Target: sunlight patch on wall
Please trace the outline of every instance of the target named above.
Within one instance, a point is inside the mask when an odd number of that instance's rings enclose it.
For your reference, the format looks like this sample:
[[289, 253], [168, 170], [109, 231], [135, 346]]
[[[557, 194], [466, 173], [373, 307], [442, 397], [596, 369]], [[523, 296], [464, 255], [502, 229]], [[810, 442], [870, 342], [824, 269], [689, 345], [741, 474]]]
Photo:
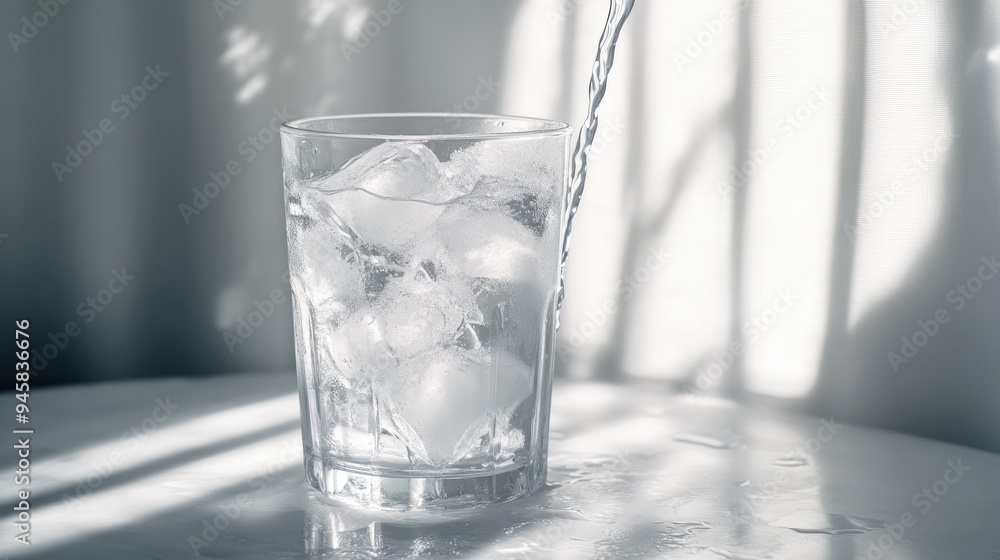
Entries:
[[[680, 190], [660, 233], [643, 242], [639, 260], [627, 271], [637, 286], [627, 303], [633, 310], [630, 323], [621, 327], [628, 330], [625, 346], [623, 370], [633, 377], [680, 379], [715, 349], [725, 347], [728, 343], [731, 320], [730, 278], [731, 201], [724, 200], [712, 186], [720, 178], [717, 170], [727, 165], [729, 153], [728, 146], [716, 134], [693, 158], [693, 169], [690, 176], [665, 190]], [[662, 205], [653, 208], [663, 211]]]
[[[644, 78], [647, 92], [645, 106], [636, 109], [639, 122], [662, 124], [641, 127], [642, 133], [634, 149], [646, 151], [643, 166], [649, 171], [634, 189], [639, 197], [633, 204], [634, 219], [644, 226], [644, 237], [630, 241], [645, 249], [638, 261], [625, 265], [634, 275], [656, 250], [670, 255], [662, 269], [627, 302], [634, 310], [624, 338], [623, 371], [632, 376], [680, 380], [715, 350], [727, 346], [731, 321], [730, 268], [732, 199], [715, 187], [726, 175], [731, 149], [725, 132], [734, 83], [739, 7], [732, 2], [721, 0], [695, 3], [650, 3], [642, 21], [633, 21], [633, 31], [644, 31], [646, 40]], [[643, 22], [664, 22], [653, 27]]]
[[263, 41], [257, 33], [249, 32], [245, 27], [237, 26], [230, 30], [226, 36], [227, 46], [220, 58], [220, 64], [228, 69], [241, 85], [237, 89], [233, 99], [240, 105], [248, 103], [265, 90], [268, 83], [268, 79], [264, 68], [271, 54], [271, 49]]
[[310, 27], [315, 28], [322, 26], [328, 19], [336, 14], [338, 5], [343, 3], [336, 0], [310, 0], [305, 6], [306, 12], [306, 21]]
[[[565, 39], [568, 29], [576, 24], [575, 11], [562, 0], [546, 0], [539, 2], [526, 2], [522, 4], [512, 24], [506, 53], [500, 104], [501, 112], [508, 114], [535, 114], [540, 108], [545, 108], [545, 117], [560, 118], [560, 107], [566, 102], [561, 97], [563, 85], [559, 75], [553, 70], [562, 67], [561, 56], [567, 47]], [[586, 84], [580, 84], [579, 89], [583, 89]]]
[[747, 189], [747, 211], [741, 332], [745, 342], [745, 384], [749, 391], [779, 397], [801, 397], [814, 385], [825, 339], [838, 191], [842, 104], [838, 85], [842, 83], [845, 45], [844, 26], [829, 23], [844, 21], [843, 3], [831, 2], [822, 4], [756, 3], [752, 32], [752, 130], [749, 153], [737, 155], [741, 174], [734, 187]]
[[837, 224], [837, 234], [850, 240], [855, 251], [848, 319], [849, 328], [855, 327], [872, 308], [889, 297], [902, 285], [940, 226], [947, 185], [946, 173], [955, 136], [947, 89], [955, 80], [946, 71], [952, 38], [948, 30], [947, 3], [928, 3], [908, 13], [905, 21], [895, 14], [891, 4], [870, 3], [868, 59], [869, 73], [864, 145], [865, 159], [862, 172], [856, 223]]

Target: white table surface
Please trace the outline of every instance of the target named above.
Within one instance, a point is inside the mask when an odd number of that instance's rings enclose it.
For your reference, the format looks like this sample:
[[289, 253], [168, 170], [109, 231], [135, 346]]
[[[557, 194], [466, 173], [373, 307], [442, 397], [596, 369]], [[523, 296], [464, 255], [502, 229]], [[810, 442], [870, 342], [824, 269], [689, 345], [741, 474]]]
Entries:
[[[554, 392], [548, 487], [528, 499], [472, 513], [428, 516], [378, 516], [321, 504], [304, 484], [294, 375], [277, 373], [219, 377], [202, 380], [164, 379], [37, 390], [31, 394], [31, 546], [14, 544], [13, 519], [15, 466], [14, 436], [8, 433], [2, 454], [4, 511], [0, 556], [15, 558], [167, 560], [186, 558], [294, 559], [311, 558], [547, 558], [1000, 559], [1000, 456], [944, 443], [852, 426], [824, 428], [820, 419], [777, 413], [721, 401], [690, 402], [647, 387], [557, 382]], [[8, 392], [0, 400], [13, 418], [14, 397]], [[802, 532], [840, 527], [842, 534]], [[948, 472], [949, 461], [963, 473]], [[920, 496], [925, 487], [933, 499]]]

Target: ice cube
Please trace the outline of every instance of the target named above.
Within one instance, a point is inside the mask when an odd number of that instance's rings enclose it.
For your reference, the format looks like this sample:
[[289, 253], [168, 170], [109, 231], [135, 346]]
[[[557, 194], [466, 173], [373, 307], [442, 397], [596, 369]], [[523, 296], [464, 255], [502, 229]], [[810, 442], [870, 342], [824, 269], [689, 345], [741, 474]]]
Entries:
[[[453, 464], [469, 461], [485, 462], [484, 458], [488, 461], [493, 459], [492, 453], [491, 438], [496, 442], [499, 453], [496, 457], [497, 467], [513, 458], [517, 451], [523, 448], [525, 438], [521, 430], [510, 425], [511, 417], [502, 412], [497, 414], [495, 421], [491, 414], [486, 414], [480, 417], [475, 424], [468, 427], [456, 445], [453, 454], [448, 463]], [[495, 436], [491, 437], [491, 430], [495, 430]]]
[[507, 214], [539, 236], [545, 235], [547, 231], [556, 231], [560, 222], [558, 214], [560, 206], [556, 196], [558, 191], [553, 184], [533, 188], [508, 177], [497, 177], [485, 176], [480, 178], [469, 195], [465, 199], [480, 209]]
[[480, 210], [470, 205], [454, 205], [435, 223], [435, 235], [444, 248], [444, 253], [450, 264], [469, 277], [511, 281], [536, 279], [543, 269], [541, 258], [555, 259], [555, 255], [543, 255], [540, 239], [530, 230], [513, 218], [498, 212]]
[[467, 320], [463, 320], [458, 330], [455, 334], [454, 342], [459, 347], [468, 350], [478, 350], [482, 345], [482, 339], [481, 331], [476, 328], [480, 326], [472, 323]]
[[[451, 153], [448, 160], [442, 163], [441, 168], [447, 183], [459, 189], [470, 190], [475, 186], [479, 190], [489, 187], [495, 195], [502, 195], [506, 189], [550, 194], [557, 197], [564, 193], [557, 183], [565, 161], [565, 156], [559, 143], [515, 142], [476, 142]], [[482, 182], [484, 178], [499, 181], [492, 184]]]
[[440, 346], [451, 340], [464, 320], [463, 310], [472, 305], [471, 301], [459, 302], [456, 294], [452, 293], [448, 285], [430, 280], [425, 280], [416, 275], [426, 273], [422, 267], [412, 274], [393, 280], [382, 295], [376, 311], [380, 330], [386, 343], [394, 354], [401, 359], [407, 359]]
[[334, 174], [303, 184], [302, 206], [307, 213], [321, 219], [350, 237], [358, 237], [365, 243], [398, 250], [437, 219], [444, 209], [440, 204], [440, 162], [430, 149], [419, 143], [387, 142], [373, 148], [350, 161]]
[[493, 365], [497, 373], [497, 394], [496, 399], [500, 411], [509, 413], [523, 401], [532, 391], [532, 375], [529, 366], [509, 352], [502, 351], [494, 351], [492, 358]]
[[526, 192], [504, 201], [504, 211], [517, 221], [539, 236], [543, 236], [548, 228], [556, 228], [559, 223], [554, 214], [554, 204], [535, 193]]
[[328, 231], [314, 225], [300, 230], [297, 241], [294, 246], [294, 257], [297, 262], [297, 275], [301, 277], [301, 285], [310, 301], [318, 303], [333, 299], [352, 307], [355, 299], [363, 294], [364, 278], [364, 268], [359, 258], [349, 252], [341, 242], [344, 238], [331, 239]]
[[320, 376], [317, 396], [321, 416], [317, 419], [327, 428], [322, 435], [330, 450], [341, 456], [359, 458], [363, 460], [371, 457], [372, 440], [369, 428], [371, 415], [369, 406], [370, 384], [364, 379], [351, 380], [337, 374], [325, 374]]
[[347, 162], [335, 173], [317, 179], [303, 186], [329, 193], [350, 189], [361, 189], [379, 197], [388, 198], [419, 199], [423, 196], [431, 196], [440, 179], [440, 163], [436, 155], [424, 144], [412, 142], [385, 142], [359, 155]]
[[[434, 466], [442, 466], [471, 455], [486, 459], [490, 451], [489, 440], [495, 416], [503, 433], [497, 433], [502, 447], [517, 444], [518, 436], [505, 427], [514, 409], [533, 393], [531, 370], [522, 362], [506, 352], [466, 351], [455, 349], [439, 349], [404, 364], [383, 383], [386, 411], [398, 428], [396, 436], [411, 440], [407, 445], [414, 450], [412, 455]], [[523, 446], [523, 433], [519, 439]]]
[[410, 438], [417, 438], [407, 446], [419, 450], [416, 454], [433, 466], [444, 466], [453, 455], [455, 447], [468, 427], [476, 423], [489, 404], [490, 376], [490, 363], [485, 352], [473, 353], [438, 349], [418, 359], [402, 365], [391, 383], [386, 383], [395, 423], [409, 428], [400, 430]]
[[[517, 428], [510, 425], [514, 410], [533, 393], [533, 380], [530, 369], [525, 363], [505, 351], [495, 349], [490, 357], [491, 375], [495, 375], [495, 386], [488, 388], [492, 394], [488, 400], [487, 407], [472, 424], [467, 427], [453, 447], [451, 456], [448, 462], [451, 464], [472, 458], [486, 458], [497, 463], [509, 461], [524, 444], [524, 434]], [[497, 457], [492, 455], [494, 445], [498, 452]]]
[[365, 242], [395, 250], [401, 250], [416, 236], [432, 224], [442, 213], [444, 207], [420, 201], [389, 199], [380, 198], [369, 194], [365, 191], [345, 191], [337, 195], [335, 204], [344, 209], [347, 223]]
[[380, 329], [380, 325], [374, 316], [358, 314], [347, 319], [334, 330], [317, 329], [317, 344], [322, 352], [326, 352], [339, 373], [347, 379], [367, 378], [379, 372], [394, 367], [398, 362], [388, 346]]

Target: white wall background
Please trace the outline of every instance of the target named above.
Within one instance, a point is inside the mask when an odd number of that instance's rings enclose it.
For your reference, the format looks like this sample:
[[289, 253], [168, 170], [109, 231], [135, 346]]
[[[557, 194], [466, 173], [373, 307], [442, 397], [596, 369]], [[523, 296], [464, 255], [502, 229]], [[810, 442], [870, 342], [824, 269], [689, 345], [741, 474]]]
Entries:
[[[987, 0], [639, 1], [620, 46], [585, 199], [576, 224], [558, 366], [564, 376], [667, 382], [699, 399], [719, 394], [801, 408], [850, 420], [1000, 451], [1000, 276], [981, 263], [999, 253], [1000, 2]], [[287, 305], [230, 352], [222, 336], [274, 289], [286, 289], [278, 145], [240, 151], [243, 141], [267, 128], [276, 109], [302, 115], [361, 112], [466, 110], [550, 117], [578, 124], [583, 115], [589, 69], [607, 7], [601, 0], [401, 1], [397, 4], [376, 0], [247, 1], [220, 12], [218, 2], [93, 1], [66, 4], [27, 42], [0, 53], [4, 81], [0, 221], [4, 317], [29, 314], [39, 333], [59, 333], [81, 302], [107, 284], [112, 269], [125, 266], [137, 279], [60, 351], [43, 373], [53, 382], [147, 375], [201, 375], [221, 371], [291, 368], [291, 323]], [[116, 129], [60, 182], [51, 166], [104, 117], [113, 117]], [[233, 159], [243, 172], [187, 224], [178, 208]], [[139, 83], [150, 64], [171, 74], [123, 121], [111, 103]], [[0, 5], [0, 28], [17, 32], [39, 7], [29, 0]]]

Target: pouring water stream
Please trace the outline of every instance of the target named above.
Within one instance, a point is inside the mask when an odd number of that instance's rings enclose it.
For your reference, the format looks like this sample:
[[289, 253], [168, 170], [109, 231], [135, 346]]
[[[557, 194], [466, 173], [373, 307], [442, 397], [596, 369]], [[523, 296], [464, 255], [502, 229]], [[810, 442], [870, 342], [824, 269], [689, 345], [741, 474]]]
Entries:
[[559, 287], [557, 295], [556, 329], [559, 325], [559, 315], [565, 294], [565, 285], [564, 272], [569, 253], [569, 246], [573, 222], [581, 201], [586, 181], [588, 156], [597, 131], [599, 107], [606, 93], [608, 78], [614, 60], [615, 48], [623, 26], [633, 7], [635, 0], [612, 0], [607, 20], [600, 39], [598, 51], [592, 70], [588, 94], [588, 112], [579, 132], [575, 148], [572, 155], [570, 181], [566, 188], [567, 211], [562, 242], [562, 251], [559, 269]]

